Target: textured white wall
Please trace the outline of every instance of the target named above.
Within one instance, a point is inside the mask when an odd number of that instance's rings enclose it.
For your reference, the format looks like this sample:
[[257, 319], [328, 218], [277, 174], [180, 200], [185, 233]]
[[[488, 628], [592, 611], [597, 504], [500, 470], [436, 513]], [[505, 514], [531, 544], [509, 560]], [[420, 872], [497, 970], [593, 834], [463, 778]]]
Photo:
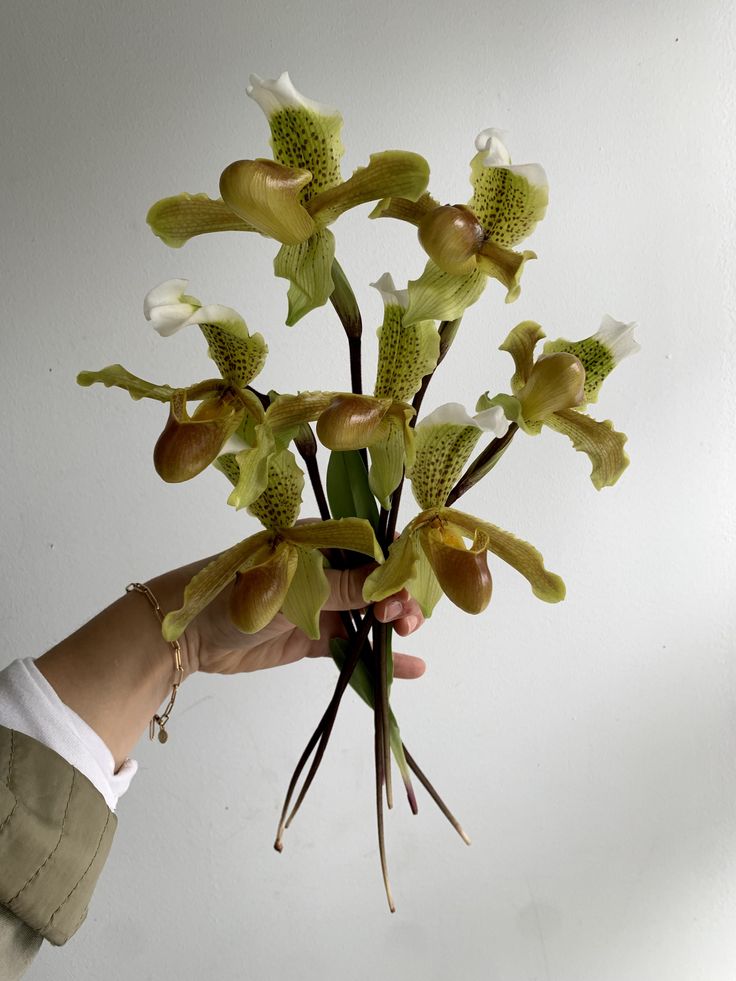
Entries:
[[[589, 482], [587, 460], [553, 433], [515, 442], [492, 480], [465, 499], [471, 509], [535, 543], [568, 584], [567, 603], [551, 608], [534, 600], [523, 580], [496, 562], [494, 602], [480, 619], [464, 618], [447, 604], [405, 649], [425, 654], [430, 668], [420, 683], [397, 685], [395, 703], [405, 736], [475, 840], [466, 850], [424, 795], [418, 818], [398, 806], [388, 821], [389, 858], [399, 913], [390, 918], [381, 892], [372, 811], [371, 719], [353, 697], [347, 699], [327, 759], [281, 857], [270, 846], [290, 770], [330, 693], [335, 669], [325, 661], [239, 678], [194, 678], [181, 692], [167, 746], [139, 744], [140, 773], [120, 807], [118, 836], [85, 927], [64, 950], [45, 949], [30, 976], [41, 979], [350, 979], [501, 981], [725, 981], [736, 976], [734, 920], [734, 284], [733, 99], [733, 18], [727, 0], [657, 2], [445, 3], [327, 0], [318, 5], [246, 2], [10, 0], [2, 34], [3, 319], [2, 534], [5, 560], [0, 664], [43, 651], [117, 596], [125, 584], [227, 546], [253, 529], [254, 521], [225, 507], [223, 479], [215, 472], [176, 488], [160, 483], [149, 457], [162, 423], [161, 408], [112, 391], [75, 387], [76, 371], [119, 361], [143, 376], [181, 384], [200, 377], [208, 364], [197, 331], [164, 342], [142, 320], [141, 299], [150, 286], [172, 276], [189, 277], [196, 295], [235, 306], [270, 341], [271, 357], [264, 383], [284, 390], [347, 385], [342, 333], [328, 307], [290, 330], [283, 327], [285, 283], [269, 279], [274, 246], [257, 237], [206, 236], [173, 253], [150, 235], [144, 220], [150, 202], [181, 190], [215, 192], [221, 168], [235, 158], [268, 154], [266, 121], [244, 93], [249, 70], [269, 77], [288, 67], [299, 89], [344, 111], [347, 172], [374, 150], [397, 147], [421, 151], [433, 165], [432, 191], [446, 201], [465, 201], [473, 137], [490, 124], [507, 130], [514, 160], [543, 162], [552, 184], [549, 215], [530, 242], [541, 258], [527, 268], [521, 300], [508, 308], [493, 285], [473, 310], [426, 406], [505, 386], [510, 362], [495, 348], [515, 322], [537, 318], [552, 336], [590, 334], [604, 313], [640, 323], [643, 352], [615, 372], [597, 409], [630, 435], [631, 467], [618, 486], [598, 494]], [[367, 285], [389, 267], [399, 281], [417, 273], [423, 260], [408, 226], [366, 222], [364, 208], [340, 220], [337, 246], [372, 327], [381, 319], [381, 300]]]

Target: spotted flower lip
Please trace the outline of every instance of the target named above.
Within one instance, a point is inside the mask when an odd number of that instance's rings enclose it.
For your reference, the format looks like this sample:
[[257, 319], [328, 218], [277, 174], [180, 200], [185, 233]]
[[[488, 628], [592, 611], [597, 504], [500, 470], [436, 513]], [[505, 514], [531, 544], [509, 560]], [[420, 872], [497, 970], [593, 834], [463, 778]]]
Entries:
[[476, 138], [475, 143], [476, 149], [484, 155], [481, 160], [483, 167], [507, 167], [510, 171], [523, 177], [532, 185], [541, 188], [548, 188], [548, 179], [544, 168], [538, 163], [519, 165], [512, 165], [510, 155], [505, 143], [505, 132], [494, 128], [489, 128], [480, 132]]

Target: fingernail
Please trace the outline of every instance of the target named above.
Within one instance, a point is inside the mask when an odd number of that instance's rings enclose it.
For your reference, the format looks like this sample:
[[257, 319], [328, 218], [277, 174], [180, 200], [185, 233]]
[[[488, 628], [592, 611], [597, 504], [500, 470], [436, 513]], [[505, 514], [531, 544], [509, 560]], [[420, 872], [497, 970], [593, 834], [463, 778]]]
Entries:
[[406, 617], [405, 621], [406, 627], [408, 632], [413, 632], [417, 628], [418, 622], [418, 618], [414, 615]]
[[385, 607], [385, 616], [387, 620], [392, 620], [400, 616], [403, 610], [402, 604], [398, 601], [392, 601]]

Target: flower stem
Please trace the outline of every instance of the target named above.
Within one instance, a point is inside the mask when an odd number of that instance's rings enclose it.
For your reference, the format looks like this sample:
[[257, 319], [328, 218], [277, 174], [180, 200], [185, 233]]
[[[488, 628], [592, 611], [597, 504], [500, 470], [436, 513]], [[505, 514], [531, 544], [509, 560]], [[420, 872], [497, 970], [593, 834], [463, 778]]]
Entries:
[[408, 765], [433, 799], [439, 808], [466, 844], [470, 846], [471, 840], [444, 802], [429, 780], [420, 768], [406, 747], [402, 742], [404, 752]]
[[[360, 630], [351, 639], [351, 648], [341, 671], [331, 700], [327, 708], [306, 747], [296, 767], [288, 788], [282, 811], [274, 847], [278, 852], [283, 849], [283, 832], [290, 825], [300, 806], [319, 767], [332, 731], [342, 697], [349, 683], [374, 620], [373, 613], [369, 612], [364, 619]], [[287, 819], [288, 810], [298, 779], [316, 745], [316, 753], [298, 798]]]
[[378, 702], [376, 702], [376, 711], [374, 715], [374, 747], [375, 751], [376, 799], [377, 828], [382, 875], [390, 912], [395, 912], [396, 908], [393, 900], [388, 873], [385, 845], [383, 810], [383, 761], [385, 757], [384, 736], [378, 709]]
[[353, 291], [342, 268], [337, 260], [333, 258], [332, 275], [334, 287], [330, 300], [344, 328], [348, 341], [350, 361], [351, 387], [354, 394], [362, 394], [361, 338], [362, 332], [362, 320], [359, 308]]
[[376, 719], [380, 722], [382, 737], [383, 769], [386, 788], [386, 802], [389, 809], [393, 808], [393, 798], [391, 764], [389, 690], [388, 692], [388, 633], [390, 628], [387, 624], [376, 622], [373, 629], [374, 670], [374, 700]]

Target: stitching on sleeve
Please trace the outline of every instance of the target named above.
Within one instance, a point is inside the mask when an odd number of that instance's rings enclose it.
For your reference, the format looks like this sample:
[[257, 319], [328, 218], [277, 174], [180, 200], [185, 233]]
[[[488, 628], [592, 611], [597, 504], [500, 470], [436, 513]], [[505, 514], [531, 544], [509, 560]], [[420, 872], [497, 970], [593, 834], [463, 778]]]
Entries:
[[108, 810], [107, 818], [99, 839], [93, 856], [83, 874], [67, 896], [52, 914], [48, 921], [39, 931], [41, 933], [45, 935], [56, 916], [63, 908], [86, 876], [93, 864], [101, 847], [111, 818], [112, 812]]
[[74, 789], [76, 780], [76, 770], [72, 769], [72, 777], [68, 796], [58, 838], [56, 844], [41, 865], [18, 891], [14, 896], [7, 900], [7, 904], [13, 903], [20, 895], [40, 874], [59, 848], [64, 834], [65, 826]]
[[[6, 781], [6, 785], [9, 792], [13, 793], [10, 785], [13, 772], [15, 743], [15, 732], [11, 728], [10, 733], [10, 751], [7, 776]], [[10, 812], [0, 825], [0, 834], [12, 817], [17, 807], [18, 803], [17, 795], [14, 795], [14, 803]]]

